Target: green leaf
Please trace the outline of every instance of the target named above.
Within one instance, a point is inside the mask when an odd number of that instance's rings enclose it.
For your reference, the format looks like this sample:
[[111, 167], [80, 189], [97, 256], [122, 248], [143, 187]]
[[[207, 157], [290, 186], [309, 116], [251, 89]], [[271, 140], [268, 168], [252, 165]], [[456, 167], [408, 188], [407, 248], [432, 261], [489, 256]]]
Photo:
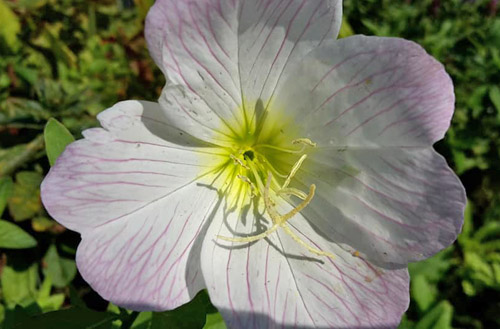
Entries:
[[206, 319], [206, 323], [203, 329], [227, 329], [227, 328], [221, 314], [217, 312], [218, 313], [215, 313], [207, 314]]
[[484, 241], [488, 239], [489, 238], [496, 238], [500, 237], [500, 222], [491, 222], [486, 224], [481, 227], [474, 233], [473, 238], [478, 241]]
[[473, 284], [472, 283], [472, 282], [465, 280], [464, 279], [461, 283], [464, 293], [469, 296], [474, 296], [477, 294], [477, 290]]
[[38, 268], [35, 263], [28, 268], [23, 270], [17, 270], [9, 265], [3, 268], [1, 279], [3, 295], [7, 308], [13, 308], [16, 304], [27, 305], [31, 303], [35, 300], [37, 292], [36, 291], [36, 287], [38, 280]]
[[414, 328], [414, 324], [412, 321], [408, 320], [407, 314], [403, 314], [403, 316], [400, 323], [398, 327], [398, 329], [412, 329]]
[[453, 313], [453, 308], [451, 304], [447, 301], [442, 301], [435, 307], [430, 311], [416, 324], [415, 329], [452, 329], [451, 324]]
[[1, 328], [1, 324], [4, 322], [5, 316], [5, 308], [2, 303], [1, 305], [0, 303], [0, 326]]
[[[0, 176], [10, 175], [16, 171], [19, 167], [26, 165], [30, 161], [32, 161], [43, 147], [43, 138], [42, 134], [41, 134], [27, 144], [21, 144], [5, 149], [0, 148]], [[40, 112], [38, 109], [35, 111]], [[1, 110], [0, 113], [1, 116]]]
[[342, 19], [341, 29], [340, 29], [338, 38], [345, 38], [351, 36], [355, 34], [347, 19], [348, 18], [344, 16]]
[[470, 94], [469, 92], [469, 96], [467, 100], [467, 104], [472, 110], [473, 117], [477, 117], [482, 113], [484, 109], [483, 100], [486, 95], [488, 92], [488, 86], [479, 86], [474, 89]]
[[47, 123], [44, 130], [44, 134], [45, 144], [47, 156], [49, 160], [50, 165], [53, 166], [56, 160], [64, 150], [66, 146], [75, 140], [73, 136], [64, 125], [52, 117]]
[[476, 252], [465, 250], [464, 255], [464, 261], [462, 269], [462, 286], [464, 293], [470, 296], [475, 296], [485, 288], [500, 289], [499, 275], [496, 271], [500, 270], [497, 266], [493, 266], [500, 261], [495, 258], [495, 253], [485, 255], [479, 252]]
[[50, 277], [55, 287], [59, 288], [63, 288], [72, 281], [75, 276], [77, 271], [75, 261], [72, 259], [61, 258], [58, 253], [55, 245], [51, 245], [48, 250], [44, 258], [46, 266], [43, 270], [44, 274]]
[[2, 216], [3, 212], [4, 211], [12, 191], [13, 183], [12, 178], [10, 177], [0, 177], [0, 216]]
[[30, 235], [24, 231], [16, 225], [7, 221], [0, 220], [0, 248], [18, 249], [31, 248], [37, 246], [37, 241]]
[[24, 307], [17, 305], [12, 309], [6, 309], [5, 316], [5, 321], [2, 329], [11, 329], [18, 323], [26, 320], [33, 316], [37, 315], [41, 313], [41, 311], [36, 303], [31, 304]]
[[52, 282], [51, 278], [47, 276], [42, 283], [42, 284], [38, 292], [38, 299], [43, 298], [49, 297], [52, 289]]
[[46, 4], [49, 0], [20, 0], [18, 1], [17, 2], [19, 7], [22, 8], [26, 8], [32, 10], [41, 7]]
[[51, 312], [36, 316], [22, 322], [14, 326], [14, 329], [31, 329], [35, 328], [40, 329], [65, 329], [69, 328], [74, 329], [93, 329], [110, 327], [105, 325], [107, 325], [117, 318], [116, 314], [105, 312], [98, 312], [90, 310], [90, 309], [73, 307], [69, 309]]
[[37, 232], [44, 232], [48, 231], [58, 224], [53, 220], [44, 216], [38, 216], [33, 218], [31, 222], [33, 230]]
[[427, 278], [429, 282], [436, 282], [440, 280], [451, 266], [450, 255], [453, 250], [453, 246], [441, 251], [432, 257], [420, 262], [414, 263], [410, 263], [408, 266], [411, 278], [423, 275]]
[[500, 88], [497, 86], [491, 86], [489, 90], [489, 95], [490, 99], [497, 110], [499, 119], [500, 117]]
[[[138, 315], [134, 313], [136, 312], [130, 313], [124, 309], [119, 307], [112, 303], [109, 303], [108, 306], [107, 311], [115, 314], [120, 315], [120, 319], [113, 321], [112, 326], [113, 329], [118, 329], [123, 328], [123, 323], [126, 322], [125, 327], [128, 328], [127, 325], [131, 325], [130, 328], [133, 329], [150, 329], [152, 324], [153, 312], [140, 312]], [[130, 321], [134, 321], [131, 324]]]
[[0, 0], [0, 20], [3, 24], [0, 24], [0, 43], [4, 40], [7, 45], [14, 50], [18, 48], [19, 42], [16, 35], [20, 32], [21, 26], [19, 19], [9, 7], [4, 0]]
[[462, 229], [462, 231], [457, 239], [461, 242], [466, 240], [471, 234], [474, 228], [473, 227], [473, 208], [472, 204], [470, 200], [467, 200], [464, 216], [464, 223]]
[[70, 302], [74, 307], [85, 308], [86, 308], [86, 305], [84, 301], [83, 301], [78, 293], [78, 292], [73, 285], [69, 285], [69, 292]]
[[65, 295], [61, 293], [62, 294], [56, 294], [46, 297], [37, 299], [37, 303], [40, 307], [42, 309], [43, 313], [59, 310], [62, 306], [65, 300]]
[[52, 281], [50, 276], [46, 276], [38, 292], [38, 296], [36, 300], [41, 309], [43, 313], [59, 310], [63, 304], [65, 299], [65, 294], [57, 294], [51, 295], [52, 285]]
[[205, 301], [203, 293], [199, 293], [192, 301], [174, 310], [160, 313], [153, 313], [151, 329], [162, 329], [166, 328], [187, 329], [201, 329], [205, 325], [206, 317]]
[[411, 295], [415, 301], [418, 307], [419, 311], [423, 313], [427, 311], [432, 305], [436, 300], [437, 295], [437, 291], [436, 287], [432, 286], [429, 282], [424, 275], [420, 275], [411, 278]]
[[136, 319], [131, 327], [131, 329], [149, 329], [151, 326], [152, 319], [153, 315], [153, 312], [141, 312]]
[[29, 219], [39, 212], [41, 210], [40, 193], [39, 187], [42, 180], [42, 175], [37, 172], [18, 172], [16, 175], [16, 182], [14, 185], [12, 196], [8, 201], [9, 210], [15, 221], [21, 221]]
[[138, 9], [139, 17], [140, 19], [144, 19], [146, 16], [150, 8], [154, 3], [154, 0], [134, 0], [134, 2], [136, 6]]

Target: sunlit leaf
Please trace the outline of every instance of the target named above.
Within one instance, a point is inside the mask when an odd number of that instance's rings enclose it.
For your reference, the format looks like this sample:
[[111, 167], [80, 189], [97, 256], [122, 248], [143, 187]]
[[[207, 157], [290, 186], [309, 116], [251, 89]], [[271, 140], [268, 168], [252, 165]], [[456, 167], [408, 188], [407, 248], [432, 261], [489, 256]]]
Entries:
[[4, 220], [0, 220], [0, 248], [20, 249], [36, 247], [37, 241], [30, 235], [16, 225]]
[[416, 303], [418, 308], [421, 313], [426, 312], [432, 305], [436, 300], [437, 294], [436, 287], [431, 285], [427, 279], [424, 275], [419, 275], [411, 278], [411, 294]]
[[8, 46], [16, 50], [19, 45], [19, 41], [17, 39], [17, 34], [20, 32], [21, 26], [19, 19], [10, 8], [4, 0], [0, 0], [0, 22], [2, 22], [0, 25], [0, 43], [2, 38]]
[[57, 22], [55, 23], [48, 23], [43, 26], [41, 32], [36, 39], [33, 40], [33, 43], [38, 46], [48, 49], [53, 53], [57, 60], [62, 62], [66, 65], [72, 67], [76, 65], [77, 58], [71, 49], [61, 40], [60, 35], [63, 28], [63, 22]]
[[342, 23], [338, 38], [345, 38], [351, 36], [355, 34], [346, 17], [344, 16], [342, 20]]
[[39, 187], [43, 177], [39, 172], [20, 172], [16, 174], [16, 181], [14, 185], [12, 195], [8, 201], [9, 211], [15, 221], [22, 221], [30, 218], [37, 214], [41, 209], [40, 192]]
[[75, 140], [72, 135], [64, 125], [52, 117], [47, 123], [44, 130], [44, 135], [46, 151], [49, 162], [51, 166], [54, 165], [55, 161], [64, 150], [66, 146]]
[[5, 309], [3, 305], [3, 304], [0, 303], [0, 324], [4, 322], [5, 316]]
[[38, 299], [37, 302], [41, 308], [44, 313], [47, 312], [55, 311], [59, 310], [62, 306], [65, 300], [65, 295], [60, 293], [61, 294], [56, 294], [43, 298]]
[[435, 307], [431, 310], [416, 324], [415, 329], [451, 329], [451, 324], [453, 313], [453, 308], [451, 304], [447, 301], [442, 301]]
[[52, 287], [52, 282], [50, 276], [46, 276], [38, 292], [38, 295], [36, 300], [41, 309], [43, 313], [47, 312], [59, 310], [63, 304], [65, 299], [65, 294], [57, 294], [51, 295]]
[[436, 282], [443, 278], [444, 275], [451, 265], [451, 262], [449, 256], [453, 249], [453, 247], [450, 247], [444, 250], [443, 250], [432, 257], [420, 262], [414, 263], [410, 263], [408, 267], [412, 278], [421, 275], [425, 276], [430, 282]]
[[43, 216], [37, 216], [32, 219], [32, 227], [34, 231], [39, 232], [45, 232], [53, 228], [57, 224], [55, 221]]
[[141, 312], [136, 319], [131, 327], [131, 329], [150, 329], [152, 324], [153, 312]]
[[206, 319], [206, 323], [203, 329], [227, 329], [227, 328], [223, 319], [220, 313], [216, 312], [218, 313], [213, 313], [207, 314]]
[[36, 287], [38, 280], [38, 266], [34, 264], [29, 267], [24, 269], [16, 269], [9, 265], [3, 268], [1, 279], [3, 296], [7, 307], [12, 308], [17, 304], [23, 305], [27, 305], [35, 301], [36, 295]]
[[500, 280], [498, 280], [498, 273], [496, 273], [498, 267], [492, 266], [495, 264], [494, 260], [490, 263], [486, 257], [475, 252], [466, 250], [464, 254], [464, 260], [463, 267], [461, 270], [464, 278], [462, 282], [462, 286], [464, 293], [470, 296], [474, 296], [487, 287], [493, 288], [500, 291]]
[[64, 287], [72, 281], [75, 276], [77, 271], [75, 261], [72, 259], [63, 258], [58, 255], [57, 249], [55, 245], [51, 245], [48, 250], [44, 258], [45, 265], [46, 265], [43, 269], [44, 274], [50, 277], [52, 281], [54, 286], [60, 288]]

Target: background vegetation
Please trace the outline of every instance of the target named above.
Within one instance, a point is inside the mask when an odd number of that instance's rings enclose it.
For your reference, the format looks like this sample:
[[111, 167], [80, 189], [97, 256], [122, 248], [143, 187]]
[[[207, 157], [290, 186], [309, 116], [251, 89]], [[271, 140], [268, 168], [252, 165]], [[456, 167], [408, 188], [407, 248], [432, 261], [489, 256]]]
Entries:
[[[77, 273], [74, 258], [79, 236], [63, 228], [51, 219], [41, 206], [39, 185], [64, 143], [73, 139], [64, 126], [78, 139], [82, 130], [96, 125], [95, 115], [121, 99], [156, 100], [164, 82], [163, 77], [148, 55], [143, 35], [143, 21], [152, 0], [0, 0], [0, 218], [0, 270], [1, 276], [0, 305], [0, 329], [23, 328], [187, 328], [225, 328], [220, 316], [210, 303], [206, 293], [200, 293], [193, 302], [174, 311], [162, 313], [132, 313], [109, 304], [92, 291]], [[455, 244], [427, 261], [411, 265], [411, 305], [400, 328], [426, 329], [469, 328], [500, 328], [500, 134], [500, 21], [497, 0], [344, 0], [345, 19], [341, 36], [357, 33], [408, 38], [419, 43], [444, 64], [454, 81], [457, 100], [455, 116], [445, 140], [435, 145], [459, 175], [467, 190], [469, 201], [463, 231]], [[46, 138], [50, 147], [45, 151], [43, 129], [48, 121]]]

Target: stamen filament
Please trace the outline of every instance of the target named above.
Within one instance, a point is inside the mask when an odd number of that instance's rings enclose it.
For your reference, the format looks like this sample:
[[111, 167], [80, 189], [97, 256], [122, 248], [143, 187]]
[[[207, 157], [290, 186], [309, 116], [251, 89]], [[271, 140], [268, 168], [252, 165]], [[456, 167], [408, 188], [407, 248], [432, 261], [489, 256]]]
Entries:
[[265, 188], [263, 183], [259, 175], [255, 166], [252, 162], [251, 163], [250, 161], [248, 166], [255, 178], [258, 186], [259, 192], [261, 192], [266, 189]]
[[297, 206], [289, 212], [281, 217], [281, 223], [285, 223], [295, 215], [301, 211], [310, 203], [314, 196], [316, 187], [313, 183], [310, 187], [309, 193], [305, 199]]
[[323, 251], [312, 247], [306, 243], [291, 230], [288, 226], [289, 225], [282, 225], [282, 227], [287, 234], [295, 241], [308, 250], [313, 253], [320, 256], [325, 256], [334, 259], [335, 257], [333, 254], [326, 252]]
[[302, 145], [302, 147], [300, 149], [296, 150], [279, 147], [273, 145], [265, 144], [259, 144], [253, 147], [256, 148], [267, 148], [277, 150], [282, 152], [294, 154], [298, 154], [303, 153], [304, 149], [305, 149], [305, 145]]
[[232, 154], [230, 154], [230, 158], [234, 161], [235, 164], [239, 165], [244, 168], [247, 169], [248, 169], [250, 168], [246, 165], [245, 164], [242, 159], [237, 158], [237, 157]]
[[301, 199], [301, 200], [305, 200], [307, 198], [307, 194], [300, 190], [295, 188], [284, 188], [286, 189], [282, 189], [277, 192], [277, 195], [292, 195], [297, 197]]
[[283, 178], [285, 178], [288, 176], [285, 174], [283, 174], [278, 171], [264, 156], [262, 156], [266, 164], [276, 176]]
[[249, 197], [253, 198], [256, 194], [255, 191], [256, 189], [254, 184], [250, 180], [248, 177], [238, 174], [237, 177], [238, 178], [244, 182], [250, 185], [251, 191], [251, 196]]
[[[258, 148], [268, 148], [291, 154], [303, 153], [303, 150], [307, 147], [316, 147], [316, 143], [307, 138], [300, 138], [292, 141], [293, 145], [301, 144], [301, 150], [294, 150], [267, 144], [259, 144], [246, 149], [245, 153], [238, 151], [238, 156], [230, 154], [230, 158], [236, 166], [233, 172], [239, 180], [250, 186], [250, 199], [257, 195], [262, 197], [264, 203], [265, 211], [271, 220], [272, 224], [267, 230], [261, 233], [253, 235], [236, 237], [229, 237], [217, 235], [217, 238], [223, 240], [231, 242], [250, 243], [266, 238], [271, 234], [277, 231], [280, 227], [296, 242], [312, 253], [321, 256], [325, 256], [333, 259], [334, 255], [313, 247], [302, 240], [288, 225], [288, 221], [309, 205], [314, 197], [316, 189], [316, 185], [311, 183], [308, 194], [294, 187], [289, 187], [290, 183], [297, 173], [306, 159], [308, 154], [302, 154], [291, 169], [288, 175], [281, 174], [266, 158], [262, 153], [253, 151]], [[298, 205], [288, 212], [282, 215], [278, 212], [276, 202], [272, 199], [281, 195], [285, 195], [294, 196], [302, 200]], [[286, 180], [281, 185], [273, 174]], [[247, 189], [242, 183], [239, 187], [238, 197], [242, 189]], [[248, 170], [252, 176], [248, 176], [244, 175], [245, 171], [241, 168]], [[267, 171], [267, 178], [264, 185], [263, 178]]]
[[287, 188], [291, 180], [299, 169], [304, 161], [307, 157], [307, 155], [305, 154], [301, 156], [301, 157], [294, 165], [290, 173], [287, 177], [284, 184], [283, 183], [282, 189], [283, 189]]

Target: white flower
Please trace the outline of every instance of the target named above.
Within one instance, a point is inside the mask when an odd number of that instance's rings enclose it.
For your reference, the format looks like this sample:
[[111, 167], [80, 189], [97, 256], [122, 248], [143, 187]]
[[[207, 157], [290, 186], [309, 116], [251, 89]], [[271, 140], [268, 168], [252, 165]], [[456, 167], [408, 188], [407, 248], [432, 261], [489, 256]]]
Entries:
[[165, 310], [180, 307], [205, 287], [230, 328], [365, 328], [396, 327], [408, 305], [408, 262], [422, 260], [452, 243], [461, 228], [465, 199], [463, 187], [441, 156], [432, 149], [432, 143], [442, 138], [449, 125], [454, 106], [453, 86], [443, 67], [416, 44], [401, 39], [357, 36], [335, 41], [341, 22], [341, 0], [157, 0], [147, 17], [146, 34], [150, 52], [168, 80], [158, 103], [131, 101], [119, 103], [98, 115], [102, 127], [84, 131], [85, 138], [69, 145], [42, 184], [42, 199], [51, 216], [67, 227], [82, 234], [76, 260], [81, 274], [102, 297], [133, 310]]

